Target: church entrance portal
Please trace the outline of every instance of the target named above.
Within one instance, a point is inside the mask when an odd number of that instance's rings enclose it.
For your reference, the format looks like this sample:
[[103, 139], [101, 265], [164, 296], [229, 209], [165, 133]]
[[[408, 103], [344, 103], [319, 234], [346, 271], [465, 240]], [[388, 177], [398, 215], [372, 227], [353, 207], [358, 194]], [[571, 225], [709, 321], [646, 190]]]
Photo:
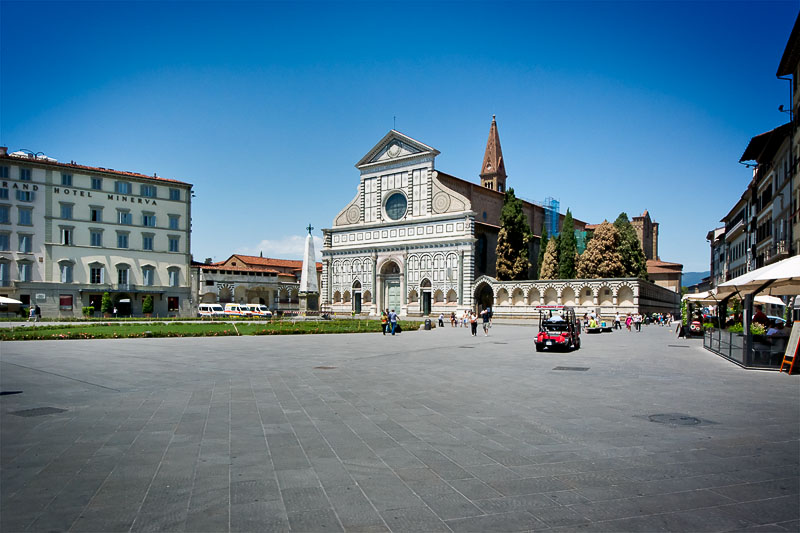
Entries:
[[402, 303], [400, 272], [399, 266], [393, 261], [388, 261], [381, 269], [381, 275], [383, 279], [384, 308], [393, 309], [399, 313], [401, 309]]
[[475, 295], [475, 302], [480, 310], [493, 306], [493, 300], [494, 296], [491, 288], [487, 283], [482, 283], [476, 288]]

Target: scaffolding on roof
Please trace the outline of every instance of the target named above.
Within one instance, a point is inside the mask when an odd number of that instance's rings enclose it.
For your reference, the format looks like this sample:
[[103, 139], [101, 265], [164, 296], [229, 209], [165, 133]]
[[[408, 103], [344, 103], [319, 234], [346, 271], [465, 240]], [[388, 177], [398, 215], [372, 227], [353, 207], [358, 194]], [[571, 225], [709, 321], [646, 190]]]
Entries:
[[545, 226], [549, 236], [556, 236], [560, 235], [559, 218], [560, 202], [552, 197], [547, 197], [543, 202]]

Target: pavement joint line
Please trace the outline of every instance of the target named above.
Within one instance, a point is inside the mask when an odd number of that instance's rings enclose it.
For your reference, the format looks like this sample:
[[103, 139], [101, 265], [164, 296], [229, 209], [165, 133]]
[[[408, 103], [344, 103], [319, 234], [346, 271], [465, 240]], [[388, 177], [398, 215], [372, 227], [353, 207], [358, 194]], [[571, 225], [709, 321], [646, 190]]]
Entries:
[[[0, 363], [16, 366], [22, 368], [55, 376], [90, 385], [112, 391], [117, 392], [122, 392], [121, 390], [86, 381], [56, 373], [27, 366], [15, 363], [11, 363], [6, 361], [0, 361]], [[30, 342], [36, 342], [35, 340]]]

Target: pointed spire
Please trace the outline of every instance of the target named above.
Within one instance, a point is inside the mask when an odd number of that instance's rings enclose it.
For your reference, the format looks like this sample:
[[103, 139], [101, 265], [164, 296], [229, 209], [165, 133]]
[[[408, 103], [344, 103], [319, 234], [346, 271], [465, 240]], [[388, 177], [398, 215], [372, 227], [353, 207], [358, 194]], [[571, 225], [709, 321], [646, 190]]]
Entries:
[[495, 115], [493, 116], [488, 139], [480, 175], [482, 187], [483, 186], [502, 192], [505, 191], [506, 172], [499, 137]]

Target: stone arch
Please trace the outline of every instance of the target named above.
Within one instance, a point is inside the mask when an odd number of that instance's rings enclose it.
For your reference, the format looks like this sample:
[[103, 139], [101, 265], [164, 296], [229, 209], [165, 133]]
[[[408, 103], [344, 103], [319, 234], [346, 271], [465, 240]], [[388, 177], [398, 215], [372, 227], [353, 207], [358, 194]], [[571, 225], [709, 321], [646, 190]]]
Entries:
[[371, 293], [369, 290], [365, 290], [362, 295], [362, 302], [366, 304], [371, 303]]
[[444, 294], [442, 290], [441, 289], [437, 289], [433, 294], [433, 302], [439, 304], [444, 302]]
[[348, 304], [346, 303], [350, 303], [351, 299], [351, 295], [350, 291], [346, 290], [345, 290], [343, 294], [343, 303]]
[[409, 291], [408, 298], [408, 302], [411, 303], [417, 303], [419, 299], [418, 292], [413, 289]]
[[433, 286], [432, 285], [430, 279], [426, 277], [421, 280], [420, 284], [420, 288], [429, 289]]
[[540, 305], [541, 301], [541, 296], [540, 292], [537, 287], [532, 287], [528, 293], [527, 299], [528, 305], [532, 305], [536, 306]]
[[498, 306], [504, 305], [508, 305], [509, 301], [509, 296], [508, 291], [504, 288], [500, 288], [497, 293], [495, 300]]
[[339, 291], [335, 291], [333, 294], [333, 302], [336, 303], [340, 303], [341, 301], [341, 294]]
[[518, 287], [513, 289], [511, 299], [512, 305], [516, 306], [525, 305], [525, 299], [524, 294], [522, 288]]
[[203, 294], [201, 298], [201, 303], [217, 303], [217, 296], [212, 292], [206, 292], [208, 293]]
[[598, 304], [601, 306], [613, 306], [613, 290], [609, 286], [605, 285], [598, 290]]
[[562, 305], [569, 306], [576, 306], [576, 297], [574, 289], [570, 285], [563, 288], [561, 295], [561, 299]]
[[244, 285], [239, 285], [234, 289], [233, 296], [235, 302], [246, 302], [246, 294], [247, 290]]
[[352, 288], [355, 289], [360, 289], [362, 285], [361, 286], [361, 282], [357, 279], [355, 279], [352, 284]]
[[579, 288], [578, 299], [579, 305], [586, 307], [594, 306], [594, 295], [593, 291], [591, 287], [586, 285]]
[[400, 274], [401, 270], [400, 265], [400, 261], [394, 258], [387, 258], [379, 265], [379, 272], [384, 275]]
[[233, 293], [230, 286], [219, 286], [218, 292], [219, 302], [222, 303], [228, 303], [232, 302], [233, 297]]
[[299, 293], [298, 289], [294, 289], [289, 292], [289, 299], [291, 303], [298, 303], [299, 301]]
[[456, 291], [452, 289], [450, 289], [447, 293], [446, 300], [448, 304], [457, 304], [458, 298]]
[[545, 289], [544, 294], [544, 304], [550, 306], [558, 304], [558, 294], [554, 286], [550, 286]]
[[618, 289], [617, 298], [618, 306], [634, 306], [634, 294], [632, 288], [627, 285], [623, 285]]
[[476, 285], [474, 293], [474, 302], [481, 308], [493, 307], [494, 303], [494, 293], [491, 285], [485, 281], [481, 281]]

